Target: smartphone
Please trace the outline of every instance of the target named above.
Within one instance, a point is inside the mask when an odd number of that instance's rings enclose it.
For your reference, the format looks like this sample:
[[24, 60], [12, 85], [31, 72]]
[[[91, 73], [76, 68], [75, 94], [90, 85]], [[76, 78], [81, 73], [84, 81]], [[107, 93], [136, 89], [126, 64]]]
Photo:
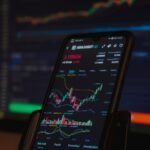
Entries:
[[108, 121], [109, 114], [117, 110], [119, 96], [126, 68], [129, 58], [131, 47], [132, 49], [133, 38], [132, 34], [128, 32], [113, 32], [111, 33], [96, 33], [73, 35], [66, 38], [63, 44], [51, 79], [49, 85], [45, 100], [37, 127], [33, 142], [30, 150], [94, 150], [103, 149], [105, 136], [107, 135]]

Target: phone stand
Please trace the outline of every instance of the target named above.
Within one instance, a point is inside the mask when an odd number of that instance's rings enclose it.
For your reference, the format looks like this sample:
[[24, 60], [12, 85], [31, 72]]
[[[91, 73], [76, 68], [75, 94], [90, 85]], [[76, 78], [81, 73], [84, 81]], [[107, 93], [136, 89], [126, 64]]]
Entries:
[[[110, 118], [110, 123], [109, 136], [105, 142], [104, 146], [105, 146], [103, 150], [126, 150], [127, 148], [128, 135], [130, 127], [130, 113], [125, 111], [123, 112], [120, 111], [120, 112], [113, 113]], [[19, 150], [29, 150], [30, 148], [31, 143], [34, 135], [34, 133], [36, 129], [36, 125], [38, 121], [40, 115], [40, 111], [36, 111], [31, 114], [31, 115], [28, 122], [28, 125], [23, 134], [19, 145]]]
[[104, 150], [127, 150], [128, 142], [128, 138], [130, 130], [130, 126], [131, 114], [129, 112], [125, 111], [121, 111], [119, 112], [113, 113], [111, 116], [111, 118], [109, 122], [110, 126], [109, 132], [109, 136], [105, 142], [105, 143], [104, 147], [105, 146]]

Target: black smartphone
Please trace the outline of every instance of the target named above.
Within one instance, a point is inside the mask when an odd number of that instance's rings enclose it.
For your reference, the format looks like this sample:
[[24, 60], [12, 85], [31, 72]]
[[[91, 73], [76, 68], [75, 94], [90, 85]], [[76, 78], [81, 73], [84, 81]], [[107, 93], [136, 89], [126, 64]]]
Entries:
[[46, 95], [45, 100], [37, 127], [34, 139], [32, 143], [31, 150], [95, 150], [102, 149], [107, 131], [109, 114], [117, 110], [119, 93], [120, 93], [122, 83], [133, 41], [132, 34], [128, 32], [114, 32], [110, 33], [96, 33], [73, 35], [66, 38], [64, 42], [57, 61], [52, 77], [50, 81], [48, 90]]

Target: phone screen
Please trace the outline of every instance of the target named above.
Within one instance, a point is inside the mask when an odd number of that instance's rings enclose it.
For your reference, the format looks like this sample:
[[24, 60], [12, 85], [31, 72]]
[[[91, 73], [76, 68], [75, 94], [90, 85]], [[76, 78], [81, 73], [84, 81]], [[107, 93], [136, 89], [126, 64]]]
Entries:
[[33, 145], [33, 150], [95, 150], [99, 149], [99, 143], [102, 137], [102, 132], [107, 116], [109, 113], [110, 105], [112, 102], [112, 95], [115, 88], [116, 83], [119, 72], [120, 64], [123, 53], [125, 49], [126, 38], [123, 36], [103, 36], [105, 37], [91, 38], [70, 38], [65, 45], [64, 50], [60, 64], [53, 79], [53, 83], [49, 91], [49, 95], [48, 95], [36, 134], [36, 138]]

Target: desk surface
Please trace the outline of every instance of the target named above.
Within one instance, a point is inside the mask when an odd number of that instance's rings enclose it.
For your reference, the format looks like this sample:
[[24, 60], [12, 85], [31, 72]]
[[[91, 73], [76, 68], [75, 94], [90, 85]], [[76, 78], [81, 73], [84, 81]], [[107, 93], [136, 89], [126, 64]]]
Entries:
[[17, 133], [12, 133], [4, 132], [0, 132], [0, 150], [18, 150], [18, 146], [21, 136], [21, 134]]

